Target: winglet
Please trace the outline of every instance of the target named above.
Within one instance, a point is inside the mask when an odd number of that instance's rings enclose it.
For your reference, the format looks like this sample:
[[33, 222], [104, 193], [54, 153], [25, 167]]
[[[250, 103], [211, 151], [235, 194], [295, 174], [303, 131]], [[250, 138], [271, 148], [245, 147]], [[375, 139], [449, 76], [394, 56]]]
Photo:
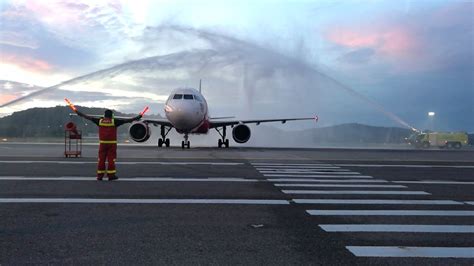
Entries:
[[75, 112], [77, 112], [77, 109], [66, 97], [65, 100], [71, 109]]

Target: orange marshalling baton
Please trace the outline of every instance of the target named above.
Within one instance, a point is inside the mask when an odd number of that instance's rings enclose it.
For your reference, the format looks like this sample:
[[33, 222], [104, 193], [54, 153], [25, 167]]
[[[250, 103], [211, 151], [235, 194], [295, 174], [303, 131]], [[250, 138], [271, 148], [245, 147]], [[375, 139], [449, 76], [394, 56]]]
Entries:
[[65, 100], [68, 104], [71, 109], [75, 112], [77, 112], [77, 109], [66, 97]]
[[149, 107], [147, 105], [142, 112], [139, 114], [142, 116], [148, 111]]

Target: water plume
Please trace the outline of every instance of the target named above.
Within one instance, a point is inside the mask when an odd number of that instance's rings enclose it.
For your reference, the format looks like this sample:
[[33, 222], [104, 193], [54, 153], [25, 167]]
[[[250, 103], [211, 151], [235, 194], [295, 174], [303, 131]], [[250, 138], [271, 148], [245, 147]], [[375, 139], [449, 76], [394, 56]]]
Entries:
[[[197, 82], [200, 78], [204, 79], [204, 91], [209, 100], [219, 103], [228, 97], [229, 91], [221, 88], [241, 88], [243, 96], [233, 93], [234, 97], [241, 97], [250, 116], [261, 103], [270, 102], [277, 96], [281, 99], [296, 103], [297, 109], [290, 106], [281, 106], [289, 109], [292, 114], [316, 112], [315, 107], [328, 109], [327, 114], [336, 113], [330, 110], [341, 109], [339, 101], [331, 104], [331, 100], [352, 97], [361, 101], [360, 106], [368, 105], [399, 125], [412, 129], [415, 129], [399, 117], [372, 100], [319, 70], [309, 63], [301, 59], [292, 57], [269, 48], [254, 43], [216, 32], [184, 26], [164, 24], [158, 27], [150, 27], [146, 29], [140, 41], [147, 44], [143, 49], [143, 53], [159, 53], [156, 48], [157, 44], [169, 42], [189, 44], [195, 47], [187, 47], [182, 51], [177, 51], [162, 55], [156, 55], [130, 61], [111, 67], [80, 76], [34, 92], [1, 105], [0, 108], [11, 106], [18, 103], [59, 89], [63, 86], [84, 83], [94, 80], [106, 81], [120, 75], [130, 75], [139, 76], [140, 80], [152, 87], [165, 86], [183, 86], [191, 82]], [[345, 92], [345, 96], [335, 94]]]

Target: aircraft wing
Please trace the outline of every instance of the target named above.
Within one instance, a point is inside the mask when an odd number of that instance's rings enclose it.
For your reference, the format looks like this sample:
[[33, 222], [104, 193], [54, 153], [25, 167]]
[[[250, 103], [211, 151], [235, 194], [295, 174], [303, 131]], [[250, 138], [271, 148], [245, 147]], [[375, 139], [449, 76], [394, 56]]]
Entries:
[[[128, 120], [134, 118], [132, 117], [115, 116], [114, 115], [114, 119], [121, 120]], [[98, 115], [84, 114], [89, 117], [94, 118], [100, 119], [104, 117], [103, 115]], [[71, 113], [68, 115], [73, 116], [80, 116], [76, 113]]]
[[210, 128], [216, 128], [226, 126], [231, 126], [239, 124], [255, 124], [259, 125], [261, 123], [273, 122], [277, 122], [286, 123], [287, 121], [308, 120], [313, 120], [318, 121], [318, 116], [313, 117], [293, 118], [287, 118], [267, 119], [245, 120], [214, 120], [210, 119]]
[[[137, 121], [143, 122], [148, 124], [152, 124], [155, 126], [163, 125], [169, 127], [173, 127], [173, 125], [166, 119], [165, 118], [161, 119], [143, 119], [143, 118]], [[126, 117], [118, 116], [114, 116], [114, 119], [121, 120], [128, 120], [134, 118], [132, 117]], [[89, 117], [101, 119], [99, 118], [103, 118], [103, 115], [95, 115], [85, 114]], [[79, 116], [75, 113], [70, 113], [70, 116]]]
[[143, 122], [149, 124], [153, 124], [155, 126], [161, 126], [174, 127], [171, 123], [170, 121], [165, 118], [160, 118], [162, 119], [142, 119], [138, 121]]

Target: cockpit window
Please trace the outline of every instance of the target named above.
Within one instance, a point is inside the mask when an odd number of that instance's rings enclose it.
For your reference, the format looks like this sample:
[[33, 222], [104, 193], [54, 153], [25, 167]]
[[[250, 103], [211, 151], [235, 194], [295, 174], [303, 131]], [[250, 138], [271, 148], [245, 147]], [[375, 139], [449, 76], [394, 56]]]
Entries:
[[194, 95], [194, 97], [197, 101], [202, 102], [202, 98], [198, 95]]
[[182, 99], [183, 97], [183, 95], [181, 94], [175, 94], [173, 97], [173, 99]]
[[194, 99], [192, 94], [184, 94], [184, 99], [189, 100], [190, 100]]

